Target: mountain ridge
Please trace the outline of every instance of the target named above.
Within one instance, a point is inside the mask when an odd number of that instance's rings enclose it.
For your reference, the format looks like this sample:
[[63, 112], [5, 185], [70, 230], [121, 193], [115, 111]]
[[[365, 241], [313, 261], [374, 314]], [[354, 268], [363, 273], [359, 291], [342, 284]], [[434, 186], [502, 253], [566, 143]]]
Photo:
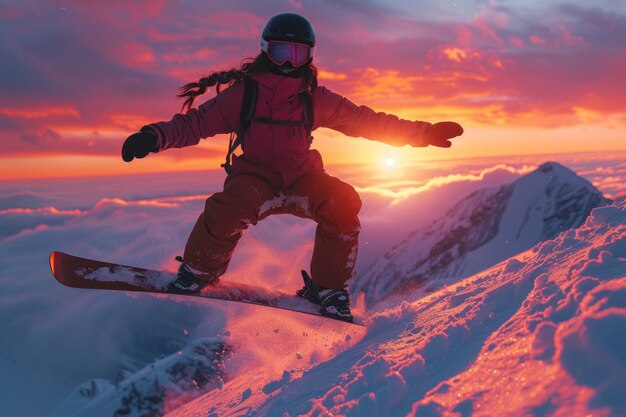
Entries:
[[559, 233], [582, 224], [593, 208], [610, 203], [593, 185], [564, 166], [554, 162], [546, 162], [530, 173], [525, 175], [513, 182], [499, 187], [477, 190], [455, 205], [431, 225], [412, 232], [352, 282], [351, 289], [354, 294], [364, 292], [367, 302], [375, 302], [407, 286], [412, 287], [436, 280], [467, 277], [529, 248], [538, 242], [553, 238]]

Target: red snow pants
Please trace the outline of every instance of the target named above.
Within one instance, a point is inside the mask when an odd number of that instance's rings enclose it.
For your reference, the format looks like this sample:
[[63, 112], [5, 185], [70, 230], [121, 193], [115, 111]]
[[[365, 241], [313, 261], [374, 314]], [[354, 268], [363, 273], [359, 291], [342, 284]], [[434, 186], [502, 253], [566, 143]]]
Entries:
[[202, 279], [215, 280], [225, 272], [238, 242], [246, 228], [272, 214], [290, 214], [314, 220], [317, 224], [314, 248], [310, 267], [312, 280], [327, 288], [340, 289], [346, 287], [346, 281], [354, 275], [360, 227], [358, 213], [361, 207], [361, 200], [353, 187], [321, 171], [311, 171], [276, 195], [270, 186], [258, 177], [247, 175], [235, 176], [227, 181], [222, 192], [216, 193], [207, 199], [204, 211], [199, 217], [188, 239], [184, 254], [185, 263]]

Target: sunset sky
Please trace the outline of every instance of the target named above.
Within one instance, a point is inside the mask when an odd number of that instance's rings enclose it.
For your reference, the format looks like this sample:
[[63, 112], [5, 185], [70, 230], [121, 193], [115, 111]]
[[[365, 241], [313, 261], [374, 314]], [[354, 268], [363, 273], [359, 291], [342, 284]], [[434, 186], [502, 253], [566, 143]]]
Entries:
[[181, 107], [182, 102], [174, 97], [179, 86], [217, 70], [238, 66], [242, 58], [258, 55], [260, 32], [270, 16], [287, 10], [307, 16], [315, 28], [318, 42], [314, 62], [320, 70], [320, 83], [354, 101], [404, 118], [431, 121], [454, 120], [464, 125], [466, 132], [451, 149], [397, 148], [360, 139], [350, 139], [330, 130], [316, 130], [314, 146], [322, 152], [328, 164], [352, 163], [383, 164], [387, 158], [410, 161], [434, 159], [592, 151], [625, 151], [626, 111], [626, 3], [607, 0], [586, 1], [449, 1], [331, 0], [218, 1], [24, 1], [0, 0], [0, 179], [98, 175], [219, 168], [227, 145], [225, 137], [209, 139], [198, 147], [170, 151], [128, 164], [119, 158], [122, 140], [145, 124], [171, 118]]
[[[355, 187], [363, 203], [357, 277], [370, 270], [377, 259], [396, 259], [397, 247], [440, 219], [455, 219], [448, 210], [469, 207], [443, 242], [460, 249], [476, 218], [491, 214], [500, 203], [476, 199], [466, 206], [457, 204], [470, 195], [496, 195], [527, 179], [544, 163], [565, 176], [545, 178], [554, 188], [540, 196], [521, 192], [510, 204], [512, 216], [538, 227], [551, 223], [533, 223], [547, 206], [572, 210], [568, 200], [547, 198], [555, 190], [596, 187], [607, 199], [626, 199], [626, 0], [0, 0], [0, 336], [0, 369], [12, 378], [0, 378], [0, 415], [47, 415], [59, 407], [83, 407], [88, 401], [80, 393], [98, 388], [93, 404], [113, 407], [106, 397], [120, 382], [170, 358], [186, 360], [194, 341], [226, 335], [236, 343], [225, 384], [202, 401], [190, 402], [196, 413], [232, 414], [255, 401], [249, 412], [261, 414], [277, 404], [312, 413], [339, 401], [363, 405], [369, 415], [401, 403], [404, 415], [437, 412], [466, 414], [473, 410], [495, 410], [494, 415], [534, 414], [597, 415], [605, 400], [622, 407], [626, 356], [617, 347], [626, 332], [623, 305], [625, 299], [626, 203], [597, 208], [582, 226], [457, 285], [448, 280], [422, 286], [428, 295], [397, 287], [400, 297], [382, 300], [362, 338], [327, 332], [329, 326], [272, 310], [226, 303], [126, 296], [68, 289], [53, 281], [47, 259], [51, 251], [173, 272], [207, 196], [222, 190], [228, 137], [224, 134], [184, 149], [172, 149], [126, 164], [121, 157], [122, 142], [146, 124], [170, 120], [183, 106], [176, 96], [181, 86], [219, 70], [227, 70], [260, 53], [260, 34], [270, 16], [283, 12], [297, 12], [310, 19], [318, 38], [314, 61], [320, 72], [319, 83], [357, 103], [410, 120], [457, 121], [466, 131], [449, 149], [397, 147], [318, 128], [313, 145], [323, 156], [328, 172]], [[296, 216], [271, 216], [245, 232], [224, 279], [293, 292], [302, 285], [300, 270], [309, 268], [318, 224]], [[527, 231], [494, 222], [494, 227], [478, 234]], [[289, 370], [296, 370], [278, 391], [266, 393]], [[590, 405], [569, 411], [573, 397]], [[216, 95], [212, 90], [194, 102], [198, 105]], [[506, 405], [522, 411], [502, 411]]]

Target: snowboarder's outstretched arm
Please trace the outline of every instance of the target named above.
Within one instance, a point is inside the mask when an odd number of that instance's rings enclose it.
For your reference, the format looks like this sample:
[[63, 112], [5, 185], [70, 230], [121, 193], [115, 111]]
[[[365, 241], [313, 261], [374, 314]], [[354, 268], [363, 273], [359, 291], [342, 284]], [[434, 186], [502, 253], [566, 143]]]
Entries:
[[446, 121], [433, 124], [422, 121], [412, 121], [398, 118], [397, 116], [381, 112], [377, 112], [366, 106], [358, 106], [342, 96], [320, 86], [313, 94], [315, 114], [315, 127], [327, 127], [353, 137], [362, 137], [396, 146], [408, 145], [422, 147], [430, 145], [446, 148], [452, 146], [449, 140], [463, 133], [463, 129], [458, 123]]
[[128, 163], [134, 158], [143, 158], [151, 152], [157, 152], [171, 148], [180, 148], [198, 144], [200, 139], [209, 137], [222, 133], [228, 133], [236, 130], [240, 122], [238, 112], [231, 111], [231, 109], [240, 109], [243, 98], [243, 85], [235, 84], [196, 108], [192, 108], [183, 114], [176, 114], [171, 121], [154, 123], [143, 127], [140, 131], [128, 137], [122, 146], [122, 158]]

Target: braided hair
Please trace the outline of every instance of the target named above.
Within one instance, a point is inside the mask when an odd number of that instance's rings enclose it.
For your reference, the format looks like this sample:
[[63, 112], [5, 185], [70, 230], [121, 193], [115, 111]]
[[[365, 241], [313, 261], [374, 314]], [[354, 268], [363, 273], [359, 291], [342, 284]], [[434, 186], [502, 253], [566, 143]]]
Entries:
[[[192, 83], [188, 83], [180, 88], [180, 93], [176, 96], [179, 98], [186, 98], [182, 107], [182, 112], [191, 108], [196, 97], [205, 93], [209, 87], [216, 86], [216, 90], [219, 95], [223, 85], [231, 85], [253, 75], [270, 72], [276, 72], [280, 70], [274, 63], [270, 61], [265, 52], [261, 52], [256, 58], [249, 58], [244, 61], [238, 70], [234, 68], [226, 71], [219, 71], [202, 78], [198, 82]], [[317, 67], [310, 63], [289, 74], [282, 74], [291, 77], [302, 77], [304, 86], [310, 92], [314, 91], [318, 86], [317, 73]]]

